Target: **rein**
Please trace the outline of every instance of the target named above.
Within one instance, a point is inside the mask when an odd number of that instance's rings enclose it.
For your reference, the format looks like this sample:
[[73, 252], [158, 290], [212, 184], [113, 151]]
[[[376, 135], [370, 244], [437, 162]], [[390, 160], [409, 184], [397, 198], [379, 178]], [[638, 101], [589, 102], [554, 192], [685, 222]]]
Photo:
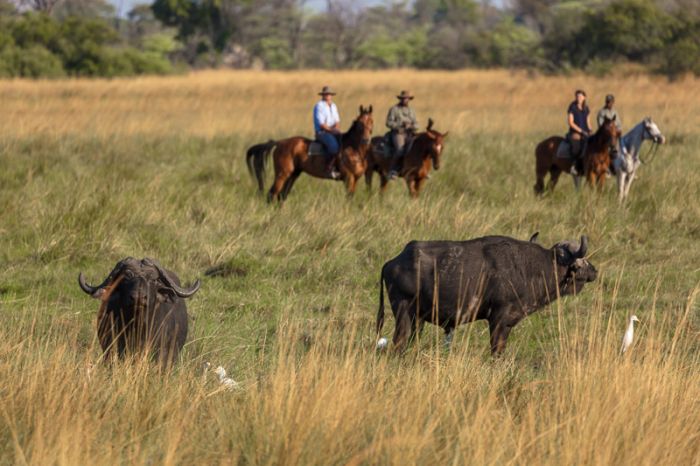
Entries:
[[651, 145], [644, 158], [640, 155], [639, 158], [642, 164], [646, 164], [651, 163], [654, 159], [658, 151], [659, 144], [655, 141], [652, 138], [651, 143]]

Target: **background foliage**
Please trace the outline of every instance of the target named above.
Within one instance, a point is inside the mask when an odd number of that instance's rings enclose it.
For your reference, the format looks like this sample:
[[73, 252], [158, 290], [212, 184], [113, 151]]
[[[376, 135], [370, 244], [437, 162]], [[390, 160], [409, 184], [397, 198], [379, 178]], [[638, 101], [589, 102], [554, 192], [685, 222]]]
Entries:
[[17, 0], [15, 4], [0, 0], [0, 76], [109, 76], [168, 72], [188, 66], [197, 68], [223, 66], [239, 68], [296, 69], [394, 68], [457, 69], [472, 67], [504, 67], [537, 69], [549, 72], [564, 72], [577, 68], [603, 75], [622, 62], [636, 63], [674, 78], [689, 72], [700, 75], [700, 6], [693, 0], [513, 0], [499, 6], [475, 0], [444, 0], [388, 1], [370, 6], [348, 0], [328, 0], [324, 9], [311, 8], [302, 0], [155, 0], [153, 4], [138, 5], [128, 12], [117, 12], [104, 0]]

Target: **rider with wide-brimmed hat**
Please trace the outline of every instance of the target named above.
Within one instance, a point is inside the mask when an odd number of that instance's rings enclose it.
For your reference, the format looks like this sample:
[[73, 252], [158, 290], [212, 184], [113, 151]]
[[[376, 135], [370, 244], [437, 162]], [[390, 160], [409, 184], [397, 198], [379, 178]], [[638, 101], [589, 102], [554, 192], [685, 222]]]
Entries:
[[402, 90], [397, 97], [400, 101], [390, 109], [387, 116], [386, 125], [390, 130], [390, 141], [393, 148], [392, 167], [389, 173], [389, 178], [395, 178], [400, 171], [402, 159], [409, 144], [418, 127], [416, 116], [414, 111], [409, 105], [410, 100], [413, 100], [414, 96], [408, 90]]
[[329, 154], [328, 158], [327, 171], [332, 179], [340, 178], [340, 174], [335, 166], [338, 153], [340, 149], [340, 138], [341, 134], [339, 113], [336, 104], [332, 101], [332, 97], [337, 94], [328, 86], [324, 86], [319, 94], [321, 98], [314, 106], [313, 114], [314, 130], [316, 139], [323, 144]]

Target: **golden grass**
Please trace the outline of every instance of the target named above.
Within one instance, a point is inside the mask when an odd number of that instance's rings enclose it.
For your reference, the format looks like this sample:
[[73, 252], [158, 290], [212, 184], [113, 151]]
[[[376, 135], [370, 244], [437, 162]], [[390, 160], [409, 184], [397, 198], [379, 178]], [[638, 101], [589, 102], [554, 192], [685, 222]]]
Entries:
[[337, 100], [345, 123], [354, 116], [359, 105], [373, 104], [379, 116], [385, 114], [400, 88], [409, 87], [417, 97], [413, 104], [425, 125], [429, 114], [435, 118], [437, 127], [461, 133], [520, 132], [543, 128], [556, 128], [561, 132], [565, 127], [565, 112], [576, 88], [585, 88], [590, 98], [591, 108], [598, 109], [607, 93], [614, 93], [626, 123], [633, 124], [649, 114], [667, 126], [671, 119], [679, 132], [692, 132], [700, 125], [697, 109], [700, 80], [689, 78], [682, 82], [670, 83], [663, 78], [643, 74], [621, 75], [612, 78], [598, 79], [583, 75], [572, 77], [531, 77], [523, 72], [493, 71], [467, 71], [449, 72], [393, 70], [344, 72], [314, 71], [297, 72], [207, 71], [185, 76], [84, 81], [11, 81], [0, 84], [3, 111], [0, 115], [0, 135], [10, 136], [43, 134], [120, 135], [193, 135], [209, 137], [234, 133], [279, 138], [298, 133], [308, 134], [311, 123], [310, 111], [322, 83], [328, 83], [338, 90]]
[[[296, 464], [700, 465], [700, 275], [700, 209], [698, 79], [674, 83], [641, 74], [600, 79], [585, 76], [543, 77], [503, 71], [401, 72], [201, 72], [186, 76], [124, 80], [3, 81], [0, 89], [0, 464]], [[588, 234], [600, 277], [578, 296], [563, 299], [524, 320], [511, 334], [504, 356], [494, 361], [488, 353], [488, 331], [481, 322], [459, 328], [451, 352], [443, 350], [440, 331], [430, 326], [404, 357], [374, 352], [379, 269], [411, 239], [464, 239], [493, 233], [525, 238], [538, 229], [543, 245]], [[409, 201], [403, 186], [393, 183], [383, 201], [359, 191], [354, 201], [346, 201], [341, 185], [302, 177], [282, 209], [259, 200], [243, 166], [244, 147], [267, 138], [310, 133], [312, 105], [322, 84], [334, 85], [345, 124], [362, 104], [374, 104], [379, 134], [384, 114], [401, 88], [412, 89], [420, 121], [432, 115], [440, 131], [450, 130], [441, 170], [433, 174], [419, 202]], [[96, 282], [126, 255], [155, 257], [186, 281], [202, 277], [203, 289], [188, 302], [192, 328], [179, 365], [172, 373], [161, 373], [145, 360], [102, 366], [94, 330], [97, 305], [79, 290], [74, 280], [81, 269]], [[532, 194], [534, 145], [543, 136], [564, 132], [564, 112], [575, 88], [586, 88], [595, 110], [607, 92], [615, 93], [626, 126], [652, 114], [670, 141], [653, 164], [644, 166], [626, 207], [619, 207], [612, 193], [575, 192], [565, 178], [554, 194], [536, 201]], [[244, 390], [223, 392], [213, 375], [201, 371], [204, 360], [223, 365]], [[629, 314], [640, 316], [635, 345], [625, 358], [617, 354]], [[228, 277], [203, 277], [204, 270], [223, 263], [237, 271]], [[383, 335], [388, 336], [394, 321], [389, 314]]]

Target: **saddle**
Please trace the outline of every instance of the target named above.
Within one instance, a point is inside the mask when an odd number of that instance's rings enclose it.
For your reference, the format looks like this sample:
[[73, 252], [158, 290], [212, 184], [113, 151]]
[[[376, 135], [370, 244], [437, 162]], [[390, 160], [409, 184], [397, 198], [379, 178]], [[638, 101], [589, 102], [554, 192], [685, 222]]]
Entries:
[[[384, 158], [393, 158], [396, 153], [396, 149], [394, 146], [391, 131], [384, 134], [384, 136], [374, 147], [375, 152], [378, 152], [382, 154]], [[407, 135], [406, 143], [404, 149], [404, 154], [408, 153], [412, 146], [415, 136], [414, 134]]]
[[308, 156], [329, 156], [328, 152], [325, 147], [321, 142], [317, 141], [312, 141], [308, 147]]
[[[568, 137], [569, 136], [565, 136], [563, 141], [558, 146], [556, 154], [556, 158], [568, 159], [572, 159], [571, 148], [571, 143]], [[587, 139], [583, 139], [581, 142], [579, 157], [584, 156], [587, 146]]]

